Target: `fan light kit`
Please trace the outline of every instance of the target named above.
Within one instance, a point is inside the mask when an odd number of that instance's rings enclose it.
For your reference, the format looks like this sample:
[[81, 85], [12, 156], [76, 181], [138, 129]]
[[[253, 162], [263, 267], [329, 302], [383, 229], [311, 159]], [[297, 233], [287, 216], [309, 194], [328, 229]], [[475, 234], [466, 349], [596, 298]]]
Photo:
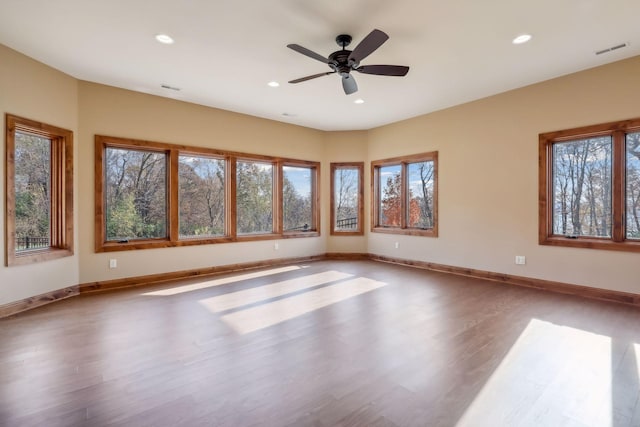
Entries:
[[330, 67], [332, 71], [320, 73], [304, 77], [289, 81], [289, 83], [295, 84], [323, 76], [337, 73], [341, 76], [344, 92], [348, 95], [357, 92], [358, 87], [354, 77], [349, 73], [352, 71], [368, 74], [390, 76], [404, 76], [409, 72], [409, 67], [405, 66], [391, 65], [365, 65], [361, 66], [360, 62], [380, 47], [390, 37], [381, 30], [374, 29], [352, 51], [344, 49], [352, 42], [352, 36], [344, 34], [336, 36], [336, 42], [342, 49], [334, 52], [327, 58], [308, 49], [296, 44], [290, 44], [286, 46], [291, 49], [306, 56], [324, 63]]
[[360, 99], [357, 99], [353, 102], [356, 104], [363, 104], [365, 101], [363, 99], [359, 98]]
[[165, 44], [173, 44], [174, 42], [173, 38], [168, 35], [164, 34], [159, 34], [155, 36], [155, 39], [159, 42]]

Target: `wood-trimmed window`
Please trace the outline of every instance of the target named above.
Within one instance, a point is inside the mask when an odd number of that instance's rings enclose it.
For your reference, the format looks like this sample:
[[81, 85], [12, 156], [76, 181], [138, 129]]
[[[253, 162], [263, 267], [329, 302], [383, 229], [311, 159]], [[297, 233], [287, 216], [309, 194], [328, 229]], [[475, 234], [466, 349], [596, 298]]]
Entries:
[[438, 152], [424, 153], [375, 161], [371, 162], [372, 174], [372, 231], [376, 232], [437, 237], [438, 233], [437, 206], [437, 186]]
[[640, 251], [640, 118], [541, 134], [539, 136], [539, 244], [547, 245], [629, 251]]
[[6, 266], [20, 265], [50, 260], [73, 255], [73, 131], [8, 114], [6, 114], [6, 150], [5, 249]]
[[331, 198], [330, 209], [330, 234], [344, 236], [364, 234], [364, 204], [363, 200], [364, 192], [363, 176], [364, 170], [364, 162], [341, 162], [341, 163], [330, 163], [331, 178], [330, 187]]
[[[96, 199], [95, 248], [97, 252], [271, 239], [319, 236], [319, 162], [279, 158], [196, 147], [95, 135], [95, 193]], [[291, 226], [295, 221], [303, 221], [299, 225]]]

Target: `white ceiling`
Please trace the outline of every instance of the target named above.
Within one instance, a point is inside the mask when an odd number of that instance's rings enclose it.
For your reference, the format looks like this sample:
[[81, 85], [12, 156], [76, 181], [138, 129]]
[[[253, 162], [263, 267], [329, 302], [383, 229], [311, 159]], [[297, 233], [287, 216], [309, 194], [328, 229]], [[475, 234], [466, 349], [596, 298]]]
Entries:
[[[640, 0], [286, 0], [0, 0], [0, 42], [76, 78], [324, 130], [352, 130], [367, 129], [640, 54]], [[332, 75], [293, 85], [286, 81], [329, 70], [328, 66], [286, 48], [287, 44], [296, 43], [325, 56], [338, 49], [334, 38], [344, 32], [354, 37], [351, 49], [374, 28], [384, 30], [391, 38], [362, 63], [405, 65], [412, 67], [406, 77], [385, 77], [354, 73], [360, 90], [349, 97], [343, 93], [339, 76]], [[531, 33], [534, 38], [525, 45], [514, 46], [510, 40], [522, 33]], [[153, 37], [162, 32], [176, 39], [173, 45], [160, 45]], [[629, 42], [627, 47], [597, 57], [594, 51]], [[160, 88], [163, 84], [181, 88], [180, 92]], [[281, 83], [277, 89], [266, 86], [272, 79]], [[358, 97], [366, 101], [362, 105], [353, 104]]]

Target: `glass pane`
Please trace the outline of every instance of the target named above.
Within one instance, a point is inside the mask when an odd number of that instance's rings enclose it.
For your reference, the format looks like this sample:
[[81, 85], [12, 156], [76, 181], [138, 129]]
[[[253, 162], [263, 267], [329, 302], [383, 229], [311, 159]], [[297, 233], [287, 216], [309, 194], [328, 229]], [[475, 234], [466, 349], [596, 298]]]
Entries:
[[334, 231], [353, 232], [359, 230], [359, 221], [358, 214], [359, 210], [358, 201], [359, 183], [360, 179], [359, 174], [359, 168], [354, 168], [345, 167], [335, 169], [334, 174], [334, 214], [335, 220]]
[[640, 239], [640, 132], [627, 134], [626, 141], [626, 233], [626, 237], [630, 239]]
[[283, 166], [283, 227], [284, 231], [310, 231], [314, 229], [312, 209], [312, 173], [314, 172], [311, 168], [301, 167]]
[[16, 252], [50, 247], [50, 228], [51, 188], [50, 184], [51, 166], [51, 140], [39, 136], [15, 132], [15, 206]]
[[106, 240], [111, 241], [118, 241], [167, 237], [167, 208], [166, 155], [162, 153], [146, 151], [114, 148], [108, 147], [106, 151], [105, 176], [106, 203]]
[[408, 200], [407, 225], [411, 228], [429, 229], [433, 228], [434, 220], [433, 210], [434, 182], [434, 161], [423, 161], [425, 162], [412, 163], [407, 165], [408, 183]]
[[603, 136], [553, 144], [553, 233], [558, 235], [573, 236], [611, 237], [612, 221], [612, 213], [611, 209], [612, 199], [612, 183], [611, 179], [612, 157], [612, 142], [610, 136]]
[[180, 155], [179, 160], [178, 172], [179, 188], [179, 238], [200, 238], [224, 235], [225, 231], [224, 221], [225, 217], [225, 165], [224, 160], [212, 158]]
[[378, 225], [384, 227], [401, 227], [401, 165], [394, 165], [392, 166], [379, 167], [379, 181], [378, 183], [380, 191], [379, 198], [379, 211]]
[[262, 163], [246, 161], [237, 161], [236, 166], [237, 220], [237, 230], [238, 234], [248, 234], [273, 233], [273, 165], [268, 163]]

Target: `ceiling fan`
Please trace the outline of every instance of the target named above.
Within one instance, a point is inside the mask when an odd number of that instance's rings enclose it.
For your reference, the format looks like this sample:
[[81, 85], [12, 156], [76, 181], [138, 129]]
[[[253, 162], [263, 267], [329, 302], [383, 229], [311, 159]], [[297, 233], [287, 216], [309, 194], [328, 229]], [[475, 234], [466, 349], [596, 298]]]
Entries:
[[327, 58], [308, 49], [296, 44], [289, 44], [287, 47], [297, 52], [326, 64], [333, 70], [304, 77], [289, 81], [289, 83], [295, 84], [323, 76], [331, 74], [339, 73], [342, 78], [342, 83], [345, 94], [349, 95], [356, 92], [358, 89], [355, 79], [350, 73], [353, 70], [362, 73], [367, 74], [391, 76], [404, 76], [409, 72], [409, 67], [405, 66], [391, 65], [360, 65], [360, 62], [380, 47], [389, 37], [387, 34], [380, 30], [374, 29], [352, 51], [344, 49], [351, 43], [352, 39], [350, 35], [343, 34], [336, 36], [336, 43], [343, 48], [332, 53]]

